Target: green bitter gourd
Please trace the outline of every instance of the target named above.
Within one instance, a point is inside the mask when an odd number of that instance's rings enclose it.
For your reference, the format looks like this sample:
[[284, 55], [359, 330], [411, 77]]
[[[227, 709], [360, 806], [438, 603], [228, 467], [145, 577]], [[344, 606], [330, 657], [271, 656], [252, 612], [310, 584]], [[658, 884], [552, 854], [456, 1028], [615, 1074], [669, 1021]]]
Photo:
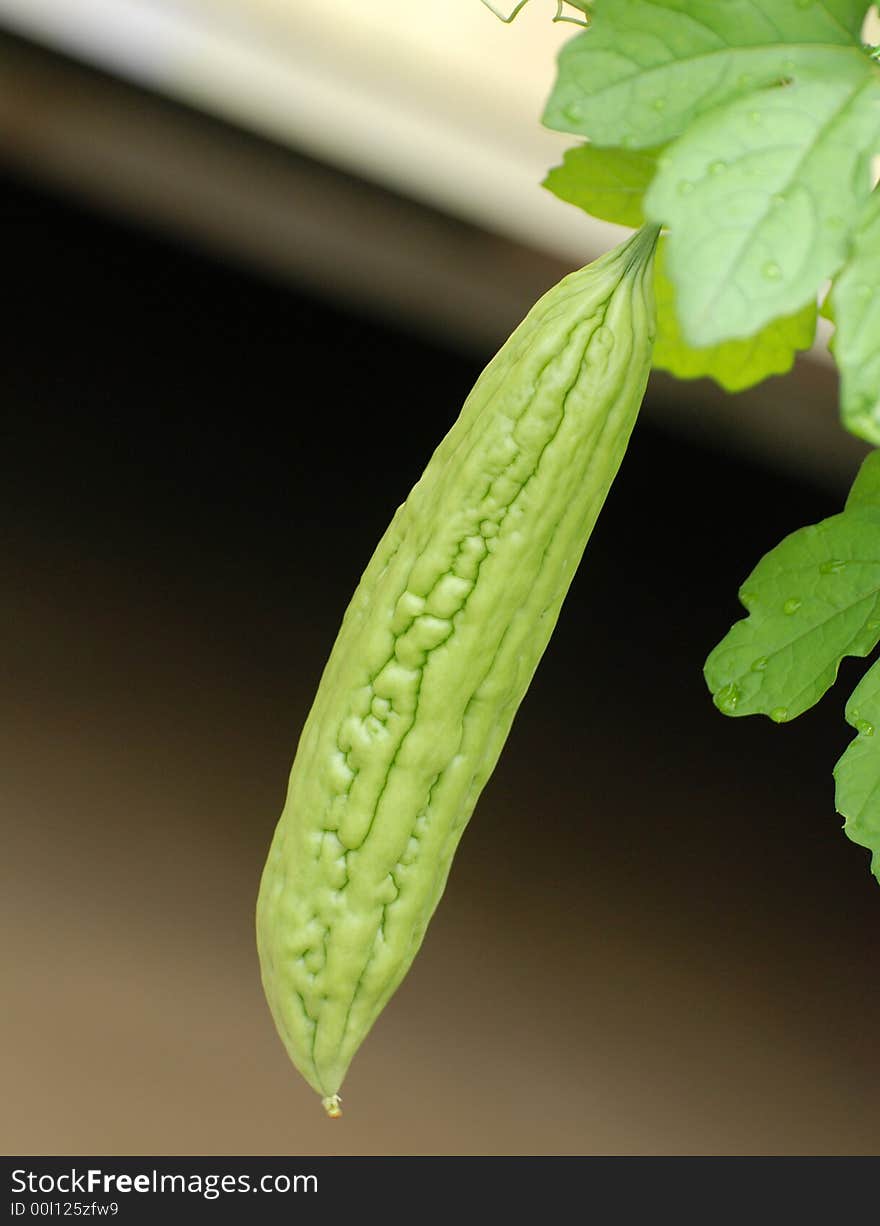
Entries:
[[624, 453], [645, 390], [655, 333], [652, 273], [656, 228], [645, 228], [589, 266], [566, 277], [541, 298], [482, 373], [455, 422], [381, 540], [350, 603], [299, 741], [285, 804], [264, 869], [257, 907], [258, 944], [265, 993], [288, 1054], [333, 1117], [339, 1114], [339, 1090], [353, 1055], [410, 966], [444, 888], [454, 852], [548, 641], [585, 546]]

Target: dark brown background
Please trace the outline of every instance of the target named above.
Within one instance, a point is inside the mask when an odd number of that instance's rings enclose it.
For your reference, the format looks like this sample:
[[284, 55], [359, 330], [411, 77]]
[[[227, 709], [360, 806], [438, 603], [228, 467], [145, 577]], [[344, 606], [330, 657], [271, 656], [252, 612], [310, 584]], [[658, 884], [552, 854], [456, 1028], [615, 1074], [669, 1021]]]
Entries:
[[5, 988], [0, 1148], [7, 1153], [862, 1154], [877, 1153], [880, 891], [834, 813], [831, 766], [849, 739], [841, 707], [860, 670], [851, 664], [821, 707], [789, 727], [721, 718], [700, 676], [704, 655], [739, 612], [734, 591], [761, 553], [786, 532], [837, 509], [842, 498], [641, 423], [508, 746], [462, 842], [446, 894], [411, 973], [357, 1056], [345, 1086], [345, 1119], [333, 1125], [287, 1060], [262, 999], [253, 936], [254, 898], [295, 743], [347, 599], [385, 524], [456, 412], [487, 354], [453, 353], [311, 295], [264, 282], [10, 180], [2, 193], [6, 325], [0, 374], [3, 432], [0, 460], [3, 883]]

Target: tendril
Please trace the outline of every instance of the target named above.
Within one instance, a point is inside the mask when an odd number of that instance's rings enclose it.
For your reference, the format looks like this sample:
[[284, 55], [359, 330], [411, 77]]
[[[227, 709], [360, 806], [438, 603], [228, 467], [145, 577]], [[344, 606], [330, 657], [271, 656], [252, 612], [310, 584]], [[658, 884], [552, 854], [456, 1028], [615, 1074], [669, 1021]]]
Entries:
[[516, 17], [529, 0], [519, 0], [512, 12], [506, 18], [491, 2], [491, 0], [482, 0], [482, 2], [497, 18], [505, 24], [509, 24], [514, 21]]
[[574, 24], [582, 28], [588, 28], [590, 24], [589, 16], [585, 13], [583, 18], [574, 17], [563, 14], [563, 5], [566, 0], [557, 0], [557, 11], [553, 18], [553, 22], [564, 22]]
[[[520, 0], [507, 17], [489, 0], [480, 0], [503, 24], [511, 24], [529, 0]], [[589, 17], [581, 18], [565, 15], [563, 11], [563, 7], [567, 0], [557, 0], [557, 11], [551, 21], [556, 22], [565, 22], [577, 25], [586, 29], [590, 24]]]

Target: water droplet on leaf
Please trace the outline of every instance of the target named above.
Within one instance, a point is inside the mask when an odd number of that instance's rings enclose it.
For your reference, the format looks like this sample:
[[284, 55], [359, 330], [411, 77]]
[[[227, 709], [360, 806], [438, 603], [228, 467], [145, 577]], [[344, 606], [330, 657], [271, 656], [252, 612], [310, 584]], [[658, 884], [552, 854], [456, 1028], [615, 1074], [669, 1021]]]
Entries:
[[787, 615], [792, 615], [800, 609], [802, 602], [799, 598], [792, 597], [785, 601], [783, 608], [783, 612]]
[[651, 104], [654, 110], [659, 112], [664, 110], [666, 106], [666, 98], [658, 97], [653, 100]]
[[753, 661], [751, 668], [752, 671], [759, 672], [763, 671], [767, 668], [768, 662], [768, 658], [762, 656]]
[[861, 735], [868, 736], [872, 736], [874, 732], [874, 727], [868, 720], [859, 719], [855, 721], [854, 726]]
[[727, 168], [727, 164], [722, 160], [718, 160], [710, 164], [709, 170], [711, 174], [716, 176], [722, 174]]
[[769, 280], [777, 280], [781, 278], [782, 274], [782, 270], [778, 264], [773, 261], [768, 261], [763, 267], [762, 272], [764, 277]]
[[770, 711], [770, 719], [778, 723], [782, 722], [788, 717], [788, 709], [782, 706], [779, 706]]
[[729, 683], [716, 693], [716, 704], [722, 711], [729, 712], [733, 711], [736, 707], [740, 696], [739, 687], [734, 683]]
[[838, 559], [832, 559], [824, 562], [819, 565], [819, 572], [824, 575], [840, 573], [847, 565], [846, 561]]
[[563, 108], [563, 113], [566, 118], [574, 122], [580, 121], [583, 117], [583, 109], [581, 105], [577, 103], [570, 103]]
[[694, 183], [689, 180], [681, 180], [679, 183], [677, 188], [679, 195], [687, 195], [693, 192], [694, 188]]

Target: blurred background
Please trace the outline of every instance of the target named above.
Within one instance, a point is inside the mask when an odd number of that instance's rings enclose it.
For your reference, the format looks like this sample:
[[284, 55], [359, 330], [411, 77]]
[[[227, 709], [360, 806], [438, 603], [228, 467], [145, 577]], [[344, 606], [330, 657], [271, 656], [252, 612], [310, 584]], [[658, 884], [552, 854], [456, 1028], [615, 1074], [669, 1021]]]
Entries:
[[537, 185], [569, 142], [537, 123], [559, 45], [573, 33], [536, 0], [507, 28], [475, 1], [350, 4], [303, 0], [0, 0], [0, 166], [7, 315], [1, 372], [0, 516], [3, 566], [0, 814], [5, 848], [1, 1150], [13, 1154], [871, 1154], [879, 1149], [878, 1062], [880, 891], [834, 812], [831, 767], [850, 737], [841, 712], [861, 667], [849, 661], [825, 702], [790, 726], [720, 717], [701, 680], [703, 658], [740, 612], [735, 590], [761, 554], [787, 532], [838, 510], [864, 449], [838, 427], [835, 376], [821, 340], [791, 374], [738, 397], [653, 375], [642, 419], [511, 739], [461, 844], [447, 890], [414, 967], [354, 1061], [335, 1125], [288, 1062], [262, 999], [253, 935], [253, 902], [297, 738], [348, 598], [378, 539], [491, 354], [542, 291], [623, 236], [561, 204]]

